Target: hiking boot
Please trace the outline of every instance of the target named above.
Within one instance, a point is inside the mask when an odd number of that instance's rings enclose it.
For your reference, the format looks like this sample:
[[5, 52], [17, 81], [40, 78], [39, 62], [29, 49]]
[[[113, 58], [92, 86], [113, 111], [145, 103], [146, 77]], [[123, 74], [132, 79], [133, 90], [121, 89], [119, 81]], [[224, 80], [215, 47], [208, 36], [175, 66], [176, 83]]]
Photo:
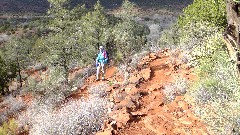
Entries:
[[101, 79], [96, 79], [96, 81], [99, 81]]
[[102, 78], [102, 81], [105, 81], [105, 78]]

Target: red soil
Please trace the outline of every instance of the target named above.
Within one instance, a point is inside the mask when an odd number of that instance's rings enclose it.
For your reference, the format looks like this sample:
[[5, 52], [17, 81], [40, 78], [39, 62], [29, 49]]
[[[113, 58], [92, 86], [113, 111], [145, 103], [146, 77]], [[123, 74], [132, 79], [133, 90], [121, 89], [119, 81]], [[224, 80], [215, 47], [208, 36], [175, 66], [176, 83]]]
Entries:
[[[129, 80], [129, 82], [135, 82], [126, 86], [122, 86], [120, 82], [116, 82], [121, 85], [116, 89], [112, 89], [112, 93], [110, 95], [110, 99], [112, 99], [115, 104], [115, 106], [110, 114], [111, 120], [109, 120], [105, 126], [105, 129], [97, 134], [100, 135], [108, 135], [112, 134], [125, 135], [169, 135], [174, 134], [179, 135], [200, 134], [209, 134], [203, 122], [199, 118], [195, 116], [192, 110], [192, 106], [185, 101], [183, 96], [177, 96], [175, 100], [167, 104], [165, 101], [165, 97], [163, 93], [164, 86], [174, 81], [174, 77], [177, 76], [188, 79], [191, 82], [195, 80], [196, 76], [192, 73], [191, 69], [182, 63], [180, 59], [181, 58], [180, 54], [175, 58], [169, 55], [168, 51], [164, 51], [157, 54], [153, 54], [153, 53], [148, 56], [144, 57], [142, 61], [138, 67], [141, 70], [136, 70], [131, 73]], [[111, 75], [116, 71], [111, 68], [107, 70], [107, 74], [110, 78], [107, 79], [111, 80], [110, 73]], [[121, 99], [117, 98], [119, 95], [124, 97]], [[135, 81], [138, 80], [144, 78], [142, 81]]]

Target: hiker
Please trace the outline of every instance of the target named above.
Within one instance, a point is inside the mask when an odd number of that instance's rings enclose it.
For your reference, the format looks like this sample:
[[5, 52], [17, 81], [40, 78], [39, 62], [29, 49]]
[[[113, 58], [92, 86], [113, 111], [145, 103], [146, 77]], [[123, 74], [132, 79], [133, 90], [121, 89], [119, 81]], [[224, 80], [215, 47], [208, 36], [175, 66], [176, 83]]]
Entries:
[[97, 74], [96, 80], [99, 81], [100, 69], [102, 70], [102, 79], [104, 82], [105, 78], [105, 69], [107, 64], [108, 58], [107, 53], [104, 49], [103, 46], [100, 46], [99, 48], [99, 52], [97, 57], [96, 60]]

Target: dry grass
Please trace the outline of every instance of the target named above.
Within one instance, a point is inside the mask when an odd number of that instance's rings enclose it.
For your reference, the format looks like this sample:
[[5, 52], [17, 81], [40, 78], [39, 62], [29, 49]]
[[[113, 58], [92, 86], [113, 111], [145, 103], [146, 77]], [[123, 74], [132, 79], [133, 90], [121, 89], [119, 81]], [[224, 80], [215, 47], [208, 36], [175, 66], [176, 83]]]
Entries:
[[35, 135], [39, 135], [39, 134], [43, 135], [56, 134], [60, 135], [73, 134], [79, 134], [86, 135], [93, 134], [101, 129], [103, 125], [104, 121], [107, 117], [107, 111], [108, 101], [106, 97], [107, 95], [105, 91], [106, 85], [98, 85], [100, 86], [95, 86], [90, 89], [89, 99], [72, 100], [62, 105], [60, 109], [56, 109], [50, 108], [48, 104], [40, 104], [36, 100], [29, 109], [19, 117], [18, 125], [20, 129], [27, 130], [23, 128], [27, 125], [29, 125], [28, 129], [30, 134]]

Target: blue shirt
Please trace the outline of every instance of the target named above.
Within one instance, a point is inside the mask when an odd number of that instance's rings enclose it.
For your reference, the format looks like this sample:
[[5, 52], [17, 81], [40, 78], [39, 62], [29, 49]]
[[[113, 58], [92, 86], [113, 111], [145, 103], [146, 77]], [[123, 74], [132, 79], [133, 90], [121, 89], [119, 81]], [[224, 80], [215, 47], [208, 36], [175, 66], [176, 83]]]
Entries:
[[108, 59], [107, 56], [107, 54], [105, 50], [101, 51], [103, 52], [99, 52], [97, 57], [96, 62], [98, 62], [106, 64]]

